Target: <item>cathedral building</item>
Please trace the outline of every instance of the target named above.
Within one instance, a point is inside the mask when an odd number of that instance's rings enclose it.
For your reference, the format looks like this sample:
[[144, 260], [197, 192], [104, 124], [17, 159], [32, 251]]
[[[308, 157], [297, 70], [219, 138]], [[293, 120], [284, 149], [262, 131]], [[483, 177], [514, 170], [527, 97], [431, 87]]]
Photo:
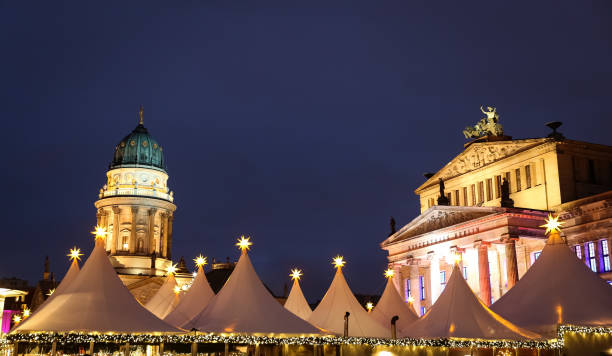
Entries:
[[[411, 300], [422, 315], [429, 309], [441, 292], [450, 276], [455, 259], [459, 257], [463, 276], [474, 291], [488, 306], [508, 291], [537, 259], [545, 243], [544, 229], [540, 227], [549, 213], [558, 214], [565, 223], [563, 231], [569, 244], [578, 257], [584, 260], [586, 265], [603, 278], [612, 280], [610, 264], [610, 246], [612, 239], [612, 147], [567, 139], [556, 130], [561, 123], [547, 124], [554, 130], [547, 138], [515, 139], [503, 135], [495, 108], [489, 108], [488, 117], [475, 126], [478, 132], [471, 128], [465, 130], [466, 137], [475, 139], [466, 144], [462, 152], [434, 174], [426, 174], [427, 180], [414, 191], [420, 198], [421, 214], [392, 234], [380, 244], [388, 254], [389, 267], [396, 271], [395, 284], [406, 301]], [[486, 130], [487, 124], [494, 125], [494, 130]]]
[[[113, 266], [124, 283], [141, 303], [145, 303], [157, 290], [161, 285], [168, 269], [172, 264], [172, 227], [176, 207], [173, 194], [169, 187], [162, 146], [149, 133], [143, 123], [142, 106], [139, 113], [139, 122], [135, 129], [121, 140], [115, 148], [113, 158], [106, 173], [106, 184], [100, 189], [98, 199], [95, 203], [97, 211], [97, 224], [105, 228], [108, 232], [105, 243], [105, 247]], [[177, 282], [187, 282], [191, 276], [187, 273], [177, 274]]]

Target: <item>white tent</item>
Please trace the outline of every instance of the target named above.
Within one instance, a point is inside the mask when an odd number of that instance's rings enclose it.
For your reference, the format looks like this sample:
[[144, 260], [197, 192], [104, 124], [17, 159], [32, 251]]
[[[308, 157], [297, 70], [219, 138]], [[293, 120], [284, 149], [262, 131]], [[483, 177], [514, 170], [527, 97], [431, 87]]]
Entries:
[[518, 283], [490, 307], [496, 312], [519, 326], [533, 330], [547, 336], [556, 335], [556, 329], [558, 324], [566, 324], [584, 326], [612, 326], [612, 286], [590, 270], [569, 248], [557, 232], [552, 232], [539, 257]]
[[189, 331], [193, 328], [203, 332], [225, 332], [263, 334], [315, 334], [320, 333], [318, 329], [287, 310], [270, 294], [257, 275], [244, 248], [243, 252], [234, 270], [226, 283], [204, 310], [188, 322], [181, 326]]
[[391, 331], [369, 315], [359, 303], [351, 291], [343, 275], [340, 265], [337, 269], [333, 280], [325, 295], [308, 320], [312, 324], [336, 334], [343, 335], [344, 331], [344, 317], [346, 312], [350, 313], [348, 321], [349, 329], [347, 335], [357, 337], [391, 337]]
[[67, 289], [71, 282], [75, 279], [78, 274], [80, 270], [78, 260], [74, 258], [68, 270], [58, 286], [55, 289], [55, 290], [47, 300], [47, 301], [55, 296], [60, 294]]
[[210, 301], [214, 297], [214, 293], [209, 284], [202, 266], [199, 266], [197, 274], [190, 287], [181, 298], [176, 308], [167, 315], [164, 319], [164, 321], [176, 326], [183, 324], [197, 315], [207, 306]]
[[382, 324], [391, 328], [391, 320], [394, 316], [398, 316], [399, 318], [396, 324], [397, 330], [403, 330], [411, 323], [418, 319], [418, 317], [412, 305], [404, 303], [393, 283], [392, 274], [388, 279], [385, 289], [380, 299], [370, 315]]
[[432, 339], [439, 338], [459, 338], [509, 340], [514, 340], [538, 338], [539, 335], [518, 327], [491, 311], [473, 292], [464, 279], [456, 264], [445, 288], [429, 311], [422, 317], [399, 332], [401, 337], [422, 338]]
[[173, 272], [169, 272], [165, 281], [157, 292], [144, 306], [148, 310], [156, 316], [161, 319], [165, 318], [178, 304], [181, 296], [175, 290], [178, 286]]
[[137, 302], [118, 277], [106, 254], [102, 239], [97, 239], [94, 249], [80, 271], [64, 290], [59, 293], [44, 307], [17, 326], [13, 332], [47, 331], [64, 332], [70, 331], [79, 332], [118, 332], [135, 333], [158, 332], [178, 332], [182, 331], [159, 319], [149, 312]]
[[299, 283], [299, 276], [293, 278], [294, 280], [292, 288], [286, 301], [284, 305], [285, 308], [290, 311], [294, 314], [307, 321], [312, 313], [312, 311], [304, 296]]

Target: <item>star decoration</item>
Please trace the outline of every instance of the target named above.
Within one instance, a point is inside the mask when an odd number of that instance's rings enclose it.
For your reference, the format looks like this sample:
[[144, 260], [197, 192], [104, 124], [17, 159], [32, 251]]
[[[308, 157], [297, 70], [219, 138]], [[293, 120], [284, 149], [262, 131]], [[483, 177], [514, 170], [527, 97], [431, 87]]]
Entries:
[[175, 274], [177, 270], [177, 264], [172, 264], [168, 267], [167, 272], [169, 274]]
[[97, 226], [96, 226], [94, 231], [90, 232], [94, 235], [95, 235], [95, 239], [104, 239], [108, 233], [105, 227], [99, 225]]
[[202, 267], [207, 264], [207, 259], [200, 254], [199, 256], [194, 259], [194, 261], [197, 267]]
[[55, 291], [55, 289], [50, 289], [47, 295], [47, 296], [51, 296]]
[[374, 307], [374, 306], [372, 302], [368, 302], [366, 305], [366, 307], [369, 313]]
[[14, 323], [17, 324], [22, 320], [21, 316], [17, 315], [16, 314], [13, 318]]
[[293, 269], [291, 272], [290, 277], [294, 280], [299, 280], [302, 274], [301, 270], [297, 269]]
[[250, 240], [250, 237], [246, 237], [243, 235], [238, 239], [238, 243], [236, 243], [236, 247], [237, 246], [243, 251], [250, 250], [250, 246], [252, 245], [252, 242], [248, 241]]
[[333, 258], [333, 262], [332, 263], [336, 268], [340, 268], [344, 266], [345, 265], [345, 261], [344, 261], [342, 256], [338, 255], [337, 256]]
[[384, 272], [384, 276], [387, 278], [393, 278], [395, 273], [394, 270], [390, 269], [388, 269]]
[[179, 294], [181, 291], [181, 286], [180, 288], [177, 284], [177, 286], [175, 286], [173, 290], [175, 294]]
[[29, 317], [31, 313], [30, 309], [26, 309], [28, 308], [24, 309], [23, 313], [23, 317], [25, 318]]
[[566, 222], [562, 222], [558, 221], [559, 217], [558, 216], [554, 217], [550, 213], [547, 220], [546, 219], [546, 224], [539, 226], [541, 227], [545, 227], [546, 229], [545, 234], [560, 232], [560, 227]]
[[66, 256], [70, 257], [71, 260], [81, 260], [80, 256], [84, 255], [80, 253], [80, 249], [79, 249], [75, 246], [74, 248], [69, 251], [70, 253]]
[[411, 296], [408, 297], [408, 301], [411, 305], [414, 301], [414, 298]]

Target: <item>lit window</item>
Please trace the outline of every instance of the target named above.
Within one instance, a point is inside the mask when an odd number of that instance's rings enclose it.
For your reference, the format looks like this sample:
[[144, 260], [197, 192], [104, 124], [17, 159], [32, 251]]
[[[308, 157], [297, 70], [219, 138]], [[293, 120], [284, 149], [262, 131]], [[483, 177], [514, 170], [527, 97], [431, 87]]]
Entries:
[[516, 183], [516, 190], [517, 192], [521, 191], [521, 178], [520, 169], [516, 169], [515, 171]]
[[404, 282], [404, 288], [405, 302], [408, 302], [410, 297], [411, 297], [411, 283], [410, 279], [405, 279]]
[[423, 316], [426, 312], [426, 308], [425, 307], [421, 307], [421, 316]]
[[424, 276], [419, 276], [420, 297], [421, 300], [425, 300], [426, 295], [425, 292], [425, 283]]
[[588, 265], [593, 272], [597, 272], [597, 262], [595, 250], [595, 243], [591, 242], [587, 243], [587, 251], [584, 252], [588, 252]]
[[444, 288], [446, 284], [446, 271], [440, 271], [440, 279], [441, 289], [445, 289]]
[[468, 278], [467, 270], [467, 266], [464, 266], [463, 269], [463, 276], [466, 281]]
[[607, 272], [611, 271], [610, 261], [609, 248], [608, 241], [606, 240], [601, 240], [601, 246], [603, 265], [603, 272]]
[[538, 251], [533, 253], [534, 259], [534, 263], [535, 261], [536, 260], [537, 260], [541, 254], [541, 251]]
[[532, 188], [531, 187], [532, 183], [531, 182], [531, 168], [528, 164], [526, 167], [525, 165], [525, 171], [526, 189]]
[[575, 252], [578, 259], [582, 259], [582, 254], [581, 247], [580, 245], [576, 245], [575, 247], [574, 245]]

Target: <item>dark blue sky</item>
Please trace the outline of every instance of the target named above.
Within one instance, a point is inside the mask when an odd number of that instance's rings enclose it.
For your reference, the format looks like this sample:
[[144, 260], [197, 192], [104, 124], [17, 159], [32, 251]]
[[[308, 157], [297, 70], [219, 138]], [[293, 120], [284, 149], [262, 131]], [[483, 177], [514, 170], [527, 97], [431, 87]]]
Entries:
[[545, 136], [549, 131], [543, 123], [556, 120], [565, 122], [560, 131], [572, 139], [609, 144], [612, 127], [612, 6], [609, 1], [491, 2], [335, 1], [120, 1], [116, 2], [0, 1], [0, 116], [2, 120], [2, 247], [0, 251], [0, 276], [16, 276], [34, 281], [40, 278], [44, 256], [50, 254], [53, 271], [61, 276], [69, 266], [65, 254], [74, 244], [91, 251], [96, 199], [115, 145], [136, 126], [138, 105], [145, 106], [145, 126], [163, 146], [178, 209], [175, 217], [173, 253], [190, 259], [200, 251], [211, 258], [239, 257], [233, 242], [241, 234], [253, 235], [252, 259], [261, 278], [279, 294], [292, 266], [304, 268], [304, 292], [311, 301], [321, 298], [333, 275], [331, 259], [338, 252], [347, 258], [346, 277], [356, 293], [379, 293], [384, 285], [385, 254], [377, 245], [387, 236], [391, 214], [402, 226], [418, 214], [418, 202], [413, 190], [423, 182], [422, 172], [436, 171], [463, 149], [462, 129], [481, 118], [480, 105], [497, 106], [506, 133], [517, 138]]

